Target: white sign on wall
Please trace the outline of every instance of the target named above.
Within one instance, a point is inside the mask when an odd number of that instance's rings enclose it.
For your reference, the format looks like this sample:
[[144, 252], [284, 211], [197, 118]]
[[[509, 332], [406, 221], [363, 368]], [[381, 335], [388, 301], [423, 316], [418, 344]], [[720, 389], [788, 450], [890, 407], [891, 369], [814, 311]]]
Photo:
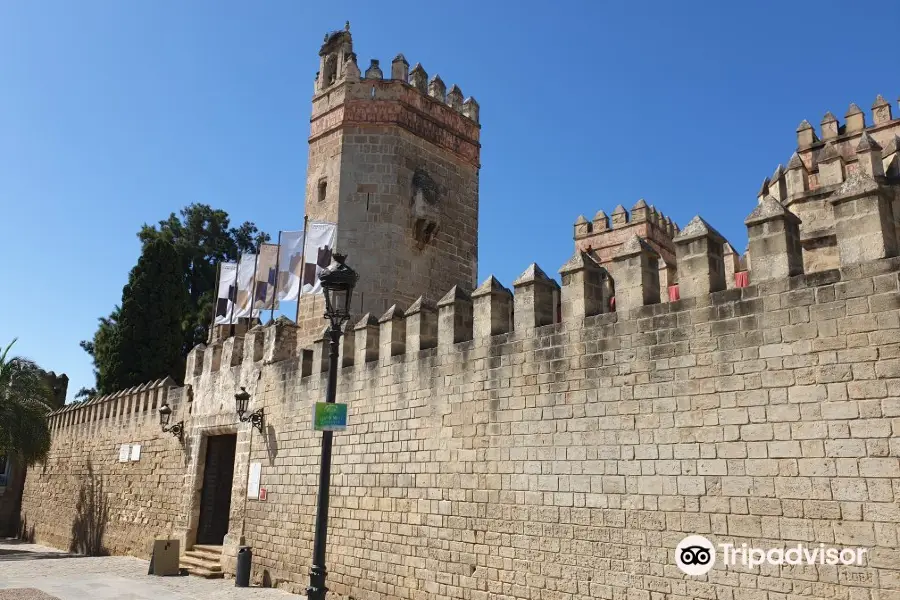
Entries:
[[139, 461], [141, 453], [141, 444], [134, 444], [131, 446], [130, 457], [130, 461]]
[[248, 498], [253, 499], [259, 499], [261, 470], [261, 463], [258, 462], [250, 463], [248, 479]]
[[125, 444], [120, 447], [119, 456], [119, 462], [128, 462], [130, 457], [131, 451], [129, 444]]

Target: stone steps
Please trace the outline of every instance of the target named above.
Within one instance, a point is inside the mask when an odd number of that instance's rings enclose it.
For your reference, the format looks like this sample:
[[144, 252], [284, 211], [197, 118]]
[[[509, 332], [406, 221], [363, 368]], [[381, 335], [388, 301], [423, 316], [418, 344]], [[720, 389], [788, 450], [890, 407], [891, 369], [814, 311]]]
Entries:
[[223, 551], [223, 546], [199, 545], [194, 545], [194, 547], [189, 551], [186, 551], [186, 555], [189, 552], [192, 554], [204, 557], [210, 560], [220, 561]]
[[186, 551], [180, 560], [180, 567], [192, 575], [209, 579], [216, 579], [225, 577], [221, 566], [222, 546], [213, 546], [195, 545], [193, 549]]

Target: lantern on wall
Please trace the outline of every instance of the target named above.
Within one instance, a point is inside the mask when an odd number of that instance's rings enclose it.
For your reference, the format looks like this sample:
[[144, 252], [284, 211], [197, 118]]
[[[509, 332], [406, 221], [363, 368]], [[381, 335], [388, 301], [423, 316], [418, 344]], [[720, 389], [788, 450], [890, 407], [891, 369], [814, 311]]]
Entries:
[[171, 425], [169, 424], [171, 420], [173, 411], [168, 404], [164, 404], [158, 409], [161, 428], [163, 432], [167, 432], [180, 439], [183, 439], [184, 422], [180, 421]]
[[250, 394], [246, 391], [245, 387], [240, 387], [241, 391], [235, 394], [235, 401], [236, 411], [241, 422], [250, 422], [252, 426], [257, 428], [262, 434], [263, 432], [264, 410], [261, 408], [251, 414], [247, 414], [250, 398]]

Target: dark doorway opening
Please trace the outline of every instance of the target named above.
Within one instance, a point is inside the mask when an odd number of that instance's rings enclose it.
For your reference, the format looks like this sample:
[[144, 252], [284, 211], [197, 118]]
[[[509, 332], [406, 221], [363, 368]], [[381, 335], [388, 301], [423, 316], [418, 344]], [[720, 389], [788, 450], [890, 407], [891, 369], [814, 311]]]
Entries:
[[197, 544], [206, 545], [221, 545], [228, 530], [237, 435], [233, 434], [212, 436], [208, 437], [201, 497], [200, 513], [197, 537]]

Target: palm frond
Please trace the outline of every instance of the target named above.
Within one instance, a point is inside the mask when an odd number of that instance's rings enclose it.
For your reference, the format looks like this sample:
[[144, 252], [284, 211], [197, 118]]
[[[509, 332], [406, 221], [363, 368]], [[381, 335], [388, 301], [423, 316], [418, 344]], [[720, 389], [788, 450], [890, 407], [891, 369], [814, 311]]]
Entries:
[[12, 343], [0, 354], [0, 453], [16, 457], [27, 464], [31, 464], [45, 457], [50, 447], [50, 434], [47, 417], [51, 409], [53, 393], [45, 374], [33, 361], [19, 357], [8, 358]]
[[6, 358], [10, 350], [17, 340], [17, 338], [13, 338], [13, 339], [7, 346], [0, 357], [0, 363], [4, 363], [6, 362]]

